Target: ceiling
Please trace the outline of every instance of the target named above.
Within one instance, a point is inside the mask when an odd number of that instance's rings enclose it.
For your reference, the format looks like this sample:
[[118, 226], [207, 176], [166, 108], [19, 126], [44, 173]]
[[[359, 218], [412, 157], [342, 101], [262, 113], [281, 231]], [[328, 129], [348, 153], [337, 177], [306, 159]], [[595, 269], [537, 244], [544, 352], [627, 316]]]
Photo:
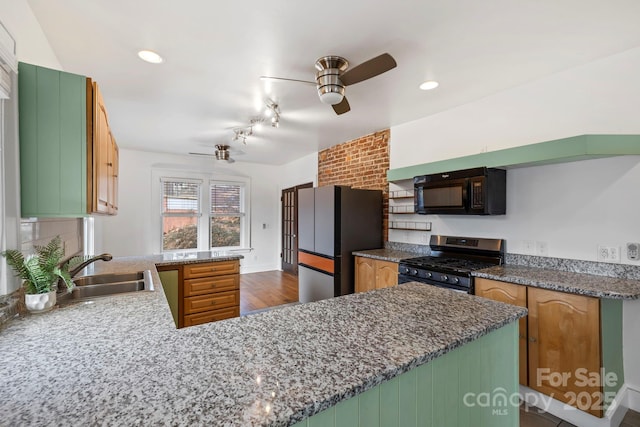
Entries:
[[[280, 0], [209, 1], [201, 0], [169, 1], [149, 0], [27, 0], [65, 71], [90, 76], [100, 84], [109, 114], [110, 124], [120, 147], [170, 153], [213, 152], [215, 144], [227, 143], [245, 153], [235, 160], [281, 165], [310, 153], [382, 129], [438, 113], [506, 89], [640, 45], [640, 3], [636, 0], [537, 0], [374, 0], [326, 0], [319, 2]], [[341, 55], [354, 66], [386, 51], [399, 63], [396, 69], [345, 89], [352, 111], [339, 116], [319, 101], [314, 87], [290, 82], [263, 82], [258, 76], [266, 75], [314, 81], [314, 61], [324, 55]], [[247, 125], [268, 98], [278, 103], [281, 111], [280, 127], [257, 130], [246, 142], [232, 141], [234, 128]], [[136, 55], [141, 48], [155, 50], [166, 59], [159, 66], [143, 62]], [[434, 91], [420, 91], [417, 85], [430, 78], [441, 83]]]

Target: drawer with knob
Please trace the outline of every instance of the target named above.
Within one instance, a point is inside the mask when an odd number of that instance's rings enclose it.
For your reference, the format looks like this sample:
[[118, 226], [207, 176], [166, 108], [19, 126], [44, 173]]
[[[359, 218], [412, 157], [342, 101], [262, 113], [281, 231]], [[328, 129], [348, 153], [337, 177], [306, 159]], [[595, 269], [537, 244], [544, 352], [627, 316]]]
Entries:
[[206, 277], [194, 279], [188, 279], [184, 280], [184, 297], [188, 297], [208, 294], [216, 292], [221, 292], [237, 290], [239, 289], [239, 274], [233, 275]]
[[185, 264], [183, 271], [184, 279], [189, 279], [213, 276], [235, 274], [239, 274], [239, 264], [237, 260], [232, 260], [228, 261], [221, 261], [205, 263]]
[[234, 306], [239, 306], [239, 290], [234, 291], [220, 292], [199, 296], [184, 298], [184, 314], [187, 315], [222, 308]]
[[185, 327], [197, 325], [236, 317], [240, 315], [239, 311], [239, 307], [235, 306], [236, 307], [230, 307], [199, 313], [184, 316], [184, 325]]

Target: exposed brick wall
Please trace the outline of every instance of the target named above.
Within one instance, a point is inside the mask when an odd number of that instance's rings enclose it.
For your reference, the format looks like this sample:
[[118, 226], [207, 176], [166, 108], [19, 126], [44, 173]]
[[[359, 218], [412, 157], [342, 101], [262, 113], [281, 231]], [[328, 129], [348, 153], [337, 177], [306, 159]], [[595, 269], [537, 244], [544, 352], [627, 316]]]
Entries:
[[323, 150], [318, 153], [318, 186], [335, 185], [346, 185], [354, 188], [383, 190], [383, 240], [388, 241], [388, 186], [386, 174], [389, 168], [389, 146], [390, 130], [386, 129]]

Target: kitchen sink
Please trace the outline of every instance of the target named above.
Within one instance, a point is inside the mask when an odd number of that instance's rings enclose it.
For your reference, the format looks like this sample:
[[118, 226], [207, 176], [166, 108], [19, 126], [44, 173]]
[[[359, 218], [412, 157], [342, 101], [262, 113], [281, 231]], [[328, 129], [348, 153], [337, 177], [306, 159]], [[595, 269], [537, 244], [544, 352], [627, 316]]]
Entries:
[[115, 294], [133, 292], [148, 290], [153, 290], [153, 287], [149, 270], [132, 273], [113, 273], [93, 275], [74, 278], [75, 286], [72, 291], [58, 296], [58, 299], [63, 301], [67, 300], [71, 301], [111, 295]]

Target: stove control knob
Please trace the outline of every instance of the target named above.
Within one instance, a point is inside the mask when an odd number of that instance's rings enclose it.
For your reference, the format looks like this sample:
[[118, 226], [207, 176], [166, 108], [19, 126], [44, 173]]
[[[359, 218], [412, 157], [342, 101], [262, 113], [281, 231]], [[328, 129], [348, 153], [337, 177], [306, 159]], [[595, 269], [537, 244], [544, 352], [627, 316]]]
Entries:
[[448, 279], [449, 279], [447, 275], [443, 275], [442, 278], [443, 281], [448, 281]]
[[460, 278], [455, 277], [454, 279], [453, 277], [453, 282], [456, 284], [458, 284], [460, 280], [458, 279]]
[[428, 274], [427, 272], [427, 277], [430, 278], [433, 276], [431, 272], [429, 272]]
[[411, 272], [412, 275], [416, 275], [416, 276], [418, 275], [418, 271], [417, 269], [413, 269]]

